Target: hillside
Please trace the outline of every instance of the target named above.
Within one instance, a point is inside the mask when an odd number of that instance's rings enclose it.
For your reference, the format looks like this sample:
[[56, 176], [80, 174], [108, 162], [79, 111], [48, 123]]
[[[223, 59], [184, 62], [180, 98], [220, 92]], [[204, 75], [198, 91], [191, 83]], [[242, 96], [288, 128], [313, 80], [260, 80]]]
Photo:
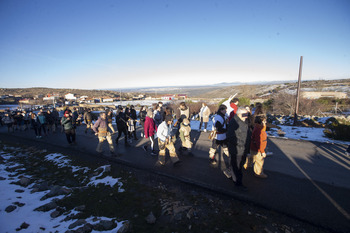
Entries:
[[[277, 93], [283, 91], [294, 94], [297, 88], [297, 82], [292, 83], [290, 82], [288, 83], [275, 84], [265, 85], [267, 84], [259, 85], [241, 85], [218, 88], [214, 90], [206, 92], [203, 92], [195, 97], [208, 98], [226, 98], [234, 93], [238, 93], [241, 97], [254, 98], [258, 98], [262, 97], [267, 96], [273, 93]], [[344, 79], [342, 80], [325, 80], [303, 81], [301, 84], [302, 91], [309, 91], [326, 92], [331, 91], [344, 92], [350, 95], [350, 79]]]
[[120, 93], [118, 92], [107, 90], [95, 90], [73, 89], [59, 89], [51, 88], [39, 87], [35, 87], [33, 88], [1, 88], [0, 91], [0, 95], [9, 95], [7, 94], [16, 95], [20, 95], [23, 97], [31, 97], [37, 95], [58, 94], [62, 96], [63, 96], [68, 93], [73, 93], [76, 95], [81, 96], [85, 95], [92, 96], [112, 96], [117, 95]]
[[[122, 90], [122, 96], [130, 96], [134, 94], [145, 94], [153, 96], [155, 95], [170, 94], [186, 94], [192, 98], [225, 98], [237, 92], [241, 97], [254, 98], [258, 98], [282, 91], [292, 94], [296, 93], [297, 82], [285, 82], [287, 83], [255, 84], [241, 84], [241, 85], [230, 83], [225, 86], [220, 85], [198, 86], [185, 87], [181, 86], [177, 87], [158, 87], [150, 88], [128, 89]], [[21, 97], [32, 97], [38, 95], [45, 95], [53, 93], [59, 94], [62, 96], [68, 93], [72, 93], [78, 96], [86, 95], [90, 97], [99, 96], [107, 96], [112, 97], [119, 96], [120, 92], [119, 90], [102, 90], [68, 89], [59, 89], [40, 87], [33, 88], [0, 88], [0, 95], [21, 95]], [[341, 80], [323, 80], [303, 81], [301, 85], [302, 91], [333, 91], [344, 92], [350, 95], [350, 79], [343, 79]]]

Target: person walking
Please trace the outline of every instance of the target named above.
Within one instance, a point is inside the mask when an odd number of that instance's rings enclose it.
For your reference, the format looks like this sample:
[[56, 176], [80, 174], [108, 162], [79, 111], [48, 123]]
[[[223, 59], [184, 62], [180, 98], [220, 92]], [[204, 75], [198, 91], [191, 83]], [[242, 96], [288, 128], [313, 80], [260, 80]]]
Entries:
[[89, 108], [87, 109], [85, 110], [87, 111], [85, 111], [83, 116], [85, 124], [86, 124], [85, 135], [90, 127], [91, 130], [93, 125], [92, 122], [93, 118], [92, 116], [91, 109]]
[[263, 171], [264, 159], [266, 158], [266, 154], [265, 151], [267, 143], [266, 124], [266, 116], [262, 115], [263, 116], [257, 116], [255, 119], [255, 125], [252, 133], [250, 147], [250, 154], [251, 155], [247, 156], [246, 163], [244, 164], [244, 168], [247, 169], [248, 167], [252, 167], [252, 164], [254, 164], [253, 171], [254, 169], [254, 174], [256, 177], [263, 178], [267, 178], [267, 176]]
[[[145, 107], [143, 106], [141, 106], [139, 113], [140, 125], [141, 123], [142, 128], [141, 137], [145, 137], [145, 128], [144, 126], [147, 115], [147, 111]], [[153, 114], [152, 115], [153, 117]]]
[[133, 134], [134, 140], [138, 140], [138, 137], [136, 136], [137, 120], [137, 115], [136, 111], [134, 107], [134, 105], [132, 105], [130, 106], [129, 115], [131, 122], [132, 120], [131, 125], [133, 125], [133, 127], [131, 131], [131, 134]]
[[191, 133], [191, 129], [189, 120], [186, 118], [185, 118], [180, 125], [179, 134], [181, 141], [182, 144], [180, 148], [180, 153], [184, 152], [182, 151], [187, 151], [188, 155], [193, 155], [191, 150], [192, 148], [192, 144], [190, 135]]
[[14, 120], [10, 114], [11, 113], [6, 112], [3, 118], [2, 119], [3, 123], [7, 126], [8, 130], [8, 133], [10, 133], [10, 131], [14, 132], [13, 123], [14, 125]]
[[157, 126], [157, 127], [163, 122], [162, 117], [161, 111], [161, 107], [157, 104], [154, 108], [153, 114], [153, 118]]
[[249, 112], [244, 108], [239, 108], [236, 113], [230, 121], [228, 127], [227, 133], [228, 145], [228, 149], [231, 156], [232, 176], [233, 181], [234, 181], [236, 186], [245, 188], [242, 181], [243, 177], [242, 169], [244, 164], [246, 160], [247, 154], [249, 153], [250, 149], [251, 135], [251, 131], [247, 121]]
[[25, 111], [23, 111], [22, 116], [23, 114], [24, 125], [24, 129], [25, 131], [29, 129], [30, 121], [30, 119], [31, 115]]
[[127, 141], [128, 138], [127, 133], [127, 120], [126, 115], [123, 111], [123, 107], [120, 106], [119, 108], [119, 112], [117, 116], [116, 117], [116, 123], [118, 132], [118, 136], [115, 141], [116, 141], [117, 146], [119, 142], [119, 138], [121, 137], [122, 133], [124, 134], [125, 142], [125, 146], [129, 146], [128, 142]]
[[209, 121], [209, 119], [210, 113], [211, 113], [209, 108], [206, 103], [202, 103], [202, 106], [200, 110], [200, 123], [199, 130], [201, 131], [203, 123], [204, 123], [204, 130], [202, 131], [207, 132], [207, 125]]
[[76, 107], [73, 107], [72, 116], [73, 124], [76, 125], [79, 115], [77, 110]]
[[190, 111], [188, 107], [187, 107], [185, 102], [181, 102], [179, 108], [178, 107], [179, 113], [179, 117], [176, 123], [175, 122], [175, 126], [177, 126], [176, 134], [175, 132], [176, 138], [180, 137], [179, 136], [179, 132], [180, 126], [184, 118], [185, 120], [185, 118], [189, 119], [190, 115]]
[[165, 110], [163, 106], [163, 102], [159, 101], [158, 104], [159, 108], [159, 112], [161, 116], [161, 122], [163, 122], [165, 118], [166, 114]]
[[57, 108], [53, 108], [52, 112], [51, 113], [52, 117], [54, 122], [52, 130], [54, 134], [55, 133], [59, 124], [59, 119], [60, 121], [59, 116], [59, 112], [55, 109]]
[[54, 119], [50, 111], [51, 110], [47, 110], [46, 116], [47, 124], [47, 130], [49, 134], [49, 131], [52, 131], [53, 134], [54, 130]]
[[107, 114], [106, 118], [107, 117], [108, 126], [111, 130], [113, 135], [114, 133], [115, 135], [115, 131], [114, 128], [112, 124], [113, 118], [113, 110], [109, 110], [108, 112], [107, 110]]
[[45, 136], [47, 136], [46, 126], [47, 124], [46, 116], [44, 112], [43, 113], [43, 109], [40, 109], [40, 110], [37, 116], [40, 122], [40, 126], [43, 131]]
[[16, 122], [15, 127], [16, 132], [18, 130], [22, 131], [24, 125], [24, 121], [23, 117], [22, 112], [18, 111], [14, 116], [14, 121]]
[[166, 150], [168, 150], [172, 162], [174, 166], [180, 163], [181, 162], [177, 156], [173, 141], [172, 140], [172, 125], [173, 119], [171, 116], [167, 115], [164, 120], [159, 126], [157, 130], [158, 143], [159, 149], [158, 164], [163, 165], [161, 166], [165, 165], [165, 158]]
[[238, 110], [239, 99], [237, 98], [233, 98], [230, 102], [230, 106], [233, 110], [227, 114], [229, 114], [229, 122], [237, 112]]
[[[153, 113], [152, 109], [150, 109], [147, 111], [147, 115], [145, 119], [144, 128], [145, 139], [149, 138], [149, 140], [151, 148], [151, 155], [156, 155], [154, 148], [155, 141], [154, 140], [154, 136], [157, 131], [157, 127], [153, 118]], [[147, 153], [147, 145], [146, 145], [142, 147]]]
[[71, 145], [76, 144], [76, 136], [75, 127], [75, 123], [72, 112], [70, 110], [66, 110], [63, 117], [62, 116], [61, 123], [62, 124], [65, 134], [66, 134], [66, 138], [70, 146]]
[[104, 141], [107, 140], [109, 147], [110, 152], [113, 156], [114, 152], [114, 148], [112, 139], [111, 134], [112, 133], [108, 132], [108, 127], [109, 123], [105, 112], [101, 112], [100, 115], [100, 116], [93, 126], [92, 128], [95, 133], [98, 137], [99, 142], [97, 146], [96, 150], [100, 155], [102, 152], [102, 146]]
[[220, 105], [215, 117], [213, 121], [213, 126], [215, 133], [216, 131], [215, 137], [212, 142], [212, 145], [209, 151], [209, 161], [211, 165], [216, 165], [217, 161], [215, 157], [216, 152], [219, 147], [221, 147], [224, 153], [227, 157], [229, 157], [229, 153], [228, 149], [226, 133], [227, 131], [227, 123], [228, 121], [226, 113], [227, 107], [224, 105]]
[[36, 136], [36, 138], [42, 138], [41, 133], [41, 129], [40, 122], [36, 114], [32, 112], [30, 116], [31, 127], [33, 128]]

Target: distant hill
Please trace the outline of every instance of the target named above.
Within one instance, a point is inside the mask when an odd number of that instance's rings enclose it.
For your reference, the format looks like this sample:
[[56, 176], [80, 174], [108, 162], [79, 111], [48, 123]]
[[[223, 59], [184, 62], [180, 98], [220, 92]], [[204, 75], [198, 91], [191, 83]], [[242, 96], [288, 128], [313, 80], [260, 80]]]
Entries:
[[[286, 82], [282, 83], [267, 84], [253, 85], [240, 85], [230, 86], [218, 88], [214, 90], [202, 93], [195, 97], [210, 98], [226, 98], [231, 95], [237, 93], [242, 97], [253, 98], [257, 98], [269, 95], [273, 93], [277, 93], [283, 91], [290, 93], [295, 93], [297, 88], [297, 82]], [[302, 91], [316, 91], [320, 92], [333, 91], [344, 92], [350, 95], [350, 79], [344, 79], [340, 80], [320, 80], [304, 81], [301, 83], [301, 87]]]
[[94, 96], [111, 96], [119, 95], [119, 92], [112, 91], [108, 90], [95, 90], [73, 89], [58, 89], [52, 88], [38, 87], [35, 87], [31, 88], [0, 88], [0, 95], [9, 95], [7, 94], [15, 95], [19, 95], [23, 97], [32, 97], [37, 95], [58, 94], [63, 97], [65, 94], [72, 93], [76, 95], [81, 96], [85, 95], [93, 97]]
[[[186, 94], [190, 97], [197, 98], [226, 98], [231, 95], [237, 93], [242, 97], [253, 98], [257, 98], [269, 95], [281, 91], [285, 91], [291, 93], [295, 92], [297, 85], [297, 81], [277, 81], [275, 82], [264, 82], [251, 84], [233, 83], [221, 83], [213, 85], [203, 86], [181, 86], [142, 88], [127, 89], [130, 90], [128, 91], [152, 94]], [[303, 91], [336, 91], [345, 92], [350, 96], [350, 79], [343, 79], [341, 80], [323, 80], [303, 81], [301, 86]]]
[[[190, 97], [195, 98], [226, 98], [233, 94], [238, 93], [240, 97], [258, 98], [282, 91], [285, 91], [289, 93], [294, 93], [297, 87], [297, 82], [287, 81], [280, 81], [276, 82], [266, 82], [251, 84], [227, 83], [221, 83], [213, 85], [203, 86], [180, 86], [143, 88], [123, 89], [121, 91], [123, 96], [130, 96], [134, 94], [146, 94], [150, 95], [171, 94], [186, 94]], [[86, 95], [90, 97], [107, 96], [112, 97], [119, 96], [121, 90], [95, 90], [73, 89], [59, 89], [40, 87], [35, 87], [33, 88], [0, 88], [0, 95], [6, 95], [10, 94], [15, 95], [20, 95], [23, 97], [31, 97], [37, 95], [44, 95], [53, 93], [57, 93], [62, 96], [68, 93], [72, 93], [79, 96]], [[303, 81], [301, 86], [303, 91], [335, 91], [344, 92], [350, 95], [350, 79], [342, 79], [340, 80], [321, 80]]]

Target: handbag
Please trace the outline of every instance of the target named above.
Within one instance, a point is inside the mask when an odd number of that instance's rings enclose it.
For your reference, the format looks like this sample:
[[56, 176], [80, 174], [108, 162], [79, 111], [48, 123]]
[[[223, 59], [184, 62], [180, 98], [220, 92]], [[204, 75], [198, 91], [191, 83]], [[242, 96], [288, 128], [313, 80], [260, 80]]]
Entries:
[[215, 130], [211, 131], [208, 137], [208, 139], [212, 140], [215, 139], [217, 132], [218, 131]]

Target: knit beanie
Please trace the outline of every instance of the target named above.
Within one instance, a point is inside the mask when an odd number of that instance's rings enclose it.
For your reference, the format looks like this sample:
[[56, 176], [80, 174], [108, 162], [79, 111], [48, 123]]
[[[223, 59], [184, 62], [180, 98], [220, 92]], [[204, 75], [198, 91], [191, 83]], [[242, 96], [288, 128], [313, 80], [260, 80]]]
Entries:
[[65, 117], [69, 117], [69, 111], [67, 109], [64, 114]]
[[174, 120], [173, 119], [171, 115], [170, 115], [166, 115], [165, 120], [166, 122]]

